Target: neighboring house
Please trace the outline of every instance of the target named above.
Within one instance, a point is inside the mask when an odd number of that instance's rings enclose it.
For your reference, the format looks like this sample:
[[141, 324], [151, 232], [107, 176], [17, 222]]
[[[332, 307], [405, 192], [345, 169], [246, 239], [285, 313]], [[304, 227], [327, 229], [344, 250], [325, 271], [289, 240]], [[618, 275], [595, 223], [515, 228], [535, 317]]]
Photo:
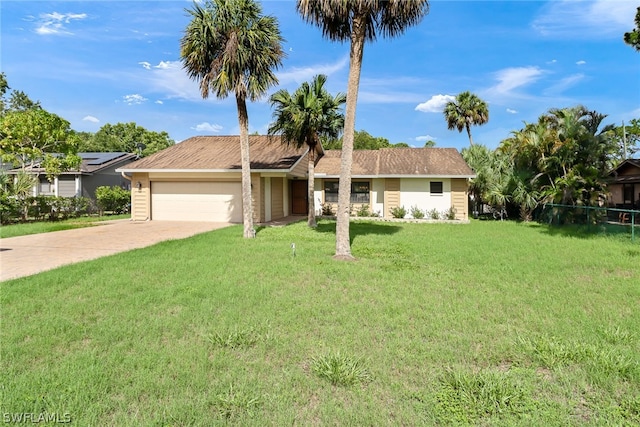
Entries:
[[619, 164], [609, 175], [610, 179], [608, 187], [610, 194], [608, 202], [610, 206], [625, 209], [640, 209], [640, 159], [627, 159]]
[[[197, 136], [116, 170], [130, 176], [132, 183], [132, 220], [166, 220], [242, 222], [242, 200], [240, 146], [238, 136]], [[453, 206], [459, 219], [467, 219], [467, 180], [475, 176], [456, 149], [428, 148], [395, 148], [379, 150], [354, 151], [353, 184], [352, 199], [355, 207], [366, 203], [384, 216], [391, 217], [390, 208], [403, 205], [408, 209], [413, 205], [426, 209], [446, 210]], [[279, 137], [250, 135], [250, 148], [252, 192], [255, 222], [263, 222], [280, 219], [290, 215], [307, 215], [307, 189], [308, 147], [298, 148], [282, 144]], [[337, 203], [337, 185], [339, 174], [340, 151], [324, 150], [318, 144], [317, 153], [315, 194], [318, 210], [321, 203]]]
[[[51, 195], [67, 197], [80, 196], [95, 199], [95, 189], [100, 186], [119, 186], [130, 189], [130, 182], [124, 177], [116, 169], [135, 160], [136, 154], [120, 152], [89, 152], [85, 153], [77, 153], [82, 160], [79, 170], [64, 171], [50, 182], [44, 170], [37, 164], [33, 167], [27, 167], [26, 172], [38, 175], [38, 183], [33, 190], [33, 195]], [[17, 174], [21, 169], [10, 169], [7, 174]]]

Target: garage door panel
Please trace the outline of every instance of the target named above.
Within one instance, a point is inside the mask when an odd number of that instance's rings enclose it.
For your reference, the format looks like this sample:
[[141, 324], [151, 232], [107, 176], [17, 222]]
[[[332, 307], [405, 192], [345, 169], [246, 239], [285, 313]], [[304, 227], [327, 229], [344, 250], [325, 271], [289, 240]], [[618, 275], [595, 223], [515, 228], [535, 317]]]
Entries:
[[241, 195], [241, 184], [237, 182], [152, 182], [152, 219], [157, 220], [198, 221], [227, 222], [242, 222]]

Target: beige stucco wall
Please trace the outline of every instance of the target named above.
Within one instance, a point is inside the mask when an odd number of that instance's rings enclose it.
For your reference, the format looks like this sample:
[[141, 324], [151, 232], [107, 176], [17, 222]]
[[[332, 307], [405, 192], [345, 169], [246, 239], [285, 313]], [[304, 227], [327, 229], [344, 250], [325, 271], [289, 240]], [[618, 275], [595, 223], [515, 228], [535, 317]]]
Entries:
[[271, 178], [271, 210], [272, 220], [280, 219], [285, 216], [284, 211], [284, 178]]
[[[150, 183], [148, 173], [135, 173], [132, 175], [131, 186], [131, 218], [135, 221], [144, 221], [150, 219]], [[139, 190], [137, 182], [140, 182], [141, 187]]]
[[400, 179], [392, 178], [387, 178], [385, 181], [384, 206], [383, 218], [392, 218], [391, 209], [395, 208], [400, 206]]
[[451, 179], [451, 197], [452, 205], [456, 211], [456, 219], [461, 220], [468, 220], [468, 183], [467, 179]]

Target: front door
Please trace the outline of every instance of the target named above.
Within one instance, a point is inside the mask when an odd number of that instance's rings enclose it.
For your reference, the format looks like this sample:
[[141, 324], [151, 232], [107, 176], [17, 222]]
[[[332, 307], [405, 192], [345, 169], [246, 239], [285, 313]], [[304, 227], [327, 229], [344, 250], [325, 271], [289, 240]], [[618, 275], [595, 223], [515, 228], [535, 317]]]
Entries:
[[291, 181], [292, 185], [292, 215], [303, 215], [307, 214], [308, 205], [307, 202], [308, 180], [295, 180]]

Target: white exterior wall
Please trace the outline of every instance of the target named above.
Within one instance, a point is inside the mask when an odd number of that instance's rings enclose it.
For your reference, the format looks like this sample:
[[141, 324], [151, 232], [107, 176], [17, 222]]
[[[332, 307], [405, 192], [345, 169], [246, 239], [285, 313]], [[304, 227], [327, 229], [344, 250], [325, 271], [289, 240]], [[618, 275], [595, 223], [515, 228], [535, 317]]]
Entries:
[[[416, 206], [426, 213], [434, 208], [441, 213], [448, 210], [452, 206], [451, 193], [451, 183], [450, 179], [417, 179], [403, 178], [400, 182], [400, 205], [404, 207], [408, 213], [407, 217], [411, 217], [410, 212], [411, 207]], [[432, 195], [430, 192], [430, 181], [438, 181], [443, 182], [443, 193]]]
[[385, 211], [384, 204], [385, 179], [372, 179], [370, 189], [370, 208], [373, 213], [378, 213], [382, 217]]

